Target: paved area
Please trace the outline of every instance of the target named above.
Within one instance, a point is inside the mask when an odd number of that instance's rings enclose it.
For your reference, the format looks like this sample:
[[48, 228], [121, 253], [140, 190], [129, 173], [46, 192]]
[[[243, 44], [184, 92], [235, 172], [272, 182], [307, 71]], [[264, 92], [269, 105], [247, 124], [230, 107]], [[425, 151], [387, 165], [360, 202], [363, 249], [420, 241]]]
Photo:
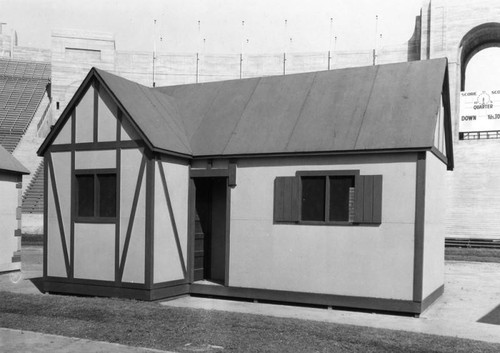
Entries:
[[21, 254], [22, 264], [20, 273], [19, 271], [0, 275], [0, 289], [6, 291], [18, 293], [35, 294], [42, 294], [35, 284], [38, 283], [35, 279], [41, 278], [43, 274], [42, 269], [43, 264], [42, 251], [42, 247], [38, 246], [29, 246], [25, 247], [23, 246]]
[[0, 351], [4, 353], [45, 353], [49, 352], [54, 353], [80, 352], [99, 353], [149, 353], [160, 352], [165, 353], [166, 351], [134, 347], [105, 342], [92, 341], [84, 339], [66, 337], [41, 333], [0, 328]]
[[500, 325], [494, 325], [476, 322], [481, 318], [500, 305], [500, 263], [447, 262], [445, 266], [445, 291], [442, 297], [423, 313], [420, 318], [405, 317], [382, 314], [372, 314], [335, 310], [244, 302], [205, 298], [185, 297], [161, 303], [169, 306], [197, 308], [211, 310], [220, 310], [263, 315], [311, 320], [370, 327], [401, 330], [478, 340], [496, 343], [500, 343]]
[[[212, 310], [220, 310], [271, 316], [301, 319], [380, 328], [402, 330], [500, 343], [500, 325], [493, 325], [476, 322], [500, 304], [500, 263], [447, 262], [445, 266], [445, 291], [443, 296], [418, 318], [323, 309], [203, 298], [185, 297], [161, 303], [164, 305]], [[13, 330], [0, 328], [0, 352], [156, 352], [160, 351], [101, 342], [97, 342], [76, 338], [71, 338], [24, 331]], [[23, 265], [22, 272], [0, 275], [0, 289], [21, 293], [41, 294], [36, 285], [36, 278], [40, 278], [42, 274], [41, 247], [24, 247], [22, 254]]]

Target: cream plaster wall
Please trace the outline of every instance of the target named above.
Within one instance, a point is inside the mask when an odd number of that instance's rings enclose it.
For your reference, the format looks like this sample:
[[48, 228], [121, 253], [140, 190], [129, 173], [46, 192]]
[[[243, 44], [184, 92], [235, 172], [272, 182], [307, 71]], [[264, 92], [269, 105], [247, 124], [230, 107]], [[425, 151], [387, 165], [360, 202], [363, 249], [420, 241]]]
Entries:
[[94, 120], [94, 89], [91, 85], [85, 93], [78, 104], [75, 109], [76, 123], [75, 131], [76, 135], [75, 141], [78, 143], [93, 142]]
[[49, 176], [46, 181], [47, 183], [47, 193], [46, 197], [47, 203], [47, 233], [46, 237], [47, 245], [47, 266], [46, 271], [48, 276], [59, 277], [67, 277], [66, 267], [63, 252], [63, 248], [58, 220], [56, 210], [54, 193], [53, 192], [53, 181], [49, 174]]
[[[238, 160], [237, 185], [231, 192], [230, 250], [229, 282], [230, 286], [381, 298], [411, 300], [413, 287], [416, 154], [388, 155], [365, 156], [252, 160]], [[359, 169], [362, 175], [383, 174], [382, 222], [381, 226], [320, 226], [273, 224], [273, 191], [274, 179], [278, 176], [293, 176], [298, 170], [340, 170]]]
[[[127, 256], [124, 269], [123, 281], [127, 282], [144, 283], [145, 263], [145, 221], [146, 213], [145, 209], [146, 183], [146, 169], [141, 184], [139, 196], [133, 222]], [[119, 243], [120, 263], [122, 259], [123, 250], [130, 219], [135, 192], [138, 180], [141, 163], [143, 156], [142, 151], [137, 149], [125, 149], [121, 151], [120, 202], [120, 232]]]
[[75, 223], [75, 228], [74, 243], [75, 247], [74, 270], [74, 278], [87, 279], [114, 281], [115, 277], [115, 224], [97, 224]]
[[444, 247], [445, 225], [446, 205], [445, 201], [446, 195], [446, 177], [448, 173], [446, 165], [433, 154], [428, 152], [426, 160], [425, 218], [424, 235], [423, 288], [423, 299], [444, 284]]
[[21, 262], [12, 263], [12, 258], [15, 251], [20, 250], [19, 243], [20, 237], [15, 237], [14, 233], [18, 226], [18, 222], [16, 219], [16, 209], [18, 205], [18, 190], [16, 187], [17, 181], [18, 183], [21, 177], [3, 173], [0, 176], [0, 196], [1, 200], [0, 205], [0, 272], [20, 269]]
[[[170, 216], [158, 164], [155, 164], [155, 179], [154, 242], [154, 283], [183, 279], [184, 275], [182, 269], [181, 260], [178, 253], [177, 246], [174, 235], [174, 226]], [[188, 222], [188, 198], [189, 168], [186, 162], [182, 162], [168, 157], [163, 157], [160, 161], [162, 164], [164, 171], [176, 227], [178, 235], [184, 263], [187, 268], [187, 242], [188, 234], [187, 230]]]

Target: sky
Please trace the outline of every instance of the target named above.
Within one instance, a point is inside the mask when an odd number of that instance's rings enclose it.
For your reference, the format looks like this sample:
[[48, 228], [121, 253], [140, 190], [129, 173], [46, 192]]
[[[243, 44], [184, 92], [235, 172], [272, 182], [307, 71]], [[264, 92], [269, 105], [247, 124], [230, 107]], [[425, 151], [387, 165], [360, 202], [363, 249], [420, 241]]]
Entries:
[[117, 50], [136, 51], [151, 51], [155, 37], [157, 50], [162, 52], [185, 53], [201, 52], [210, 53], [273, 53], [287, 51], [302, 52], [338, 50], [372, 49], [375, 42], [375, 33], [382, 34], [382, 41], [378, 45], [394, 45], [406, 42], [414, 32], [415, 18], [420, 12], [422, 0], [309, 0], [305, 1], [291, 0], [93, 0], [0, 0], [0, 22], [5, 22], [4, 34], [16, 29], [20, 46], [50, 47], [50, 34], [52, 29], [67, 28], [111, 32], [115, 35]]

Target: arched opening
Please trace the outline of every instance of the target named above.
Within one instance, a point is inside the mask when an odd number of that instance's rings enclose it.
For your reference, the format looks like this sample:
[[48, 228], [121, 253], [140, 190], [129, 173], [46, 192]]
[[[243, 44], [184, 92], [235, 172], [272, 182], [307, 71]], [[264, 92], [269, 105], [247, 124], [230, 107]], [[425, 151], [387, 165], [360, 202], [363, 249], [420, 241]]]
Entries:
[[[500, 114], [498, 107], [500, 84], [500, 67], [496, 63], [500, 62], [500, 23], [485, 23], [470, 30], [463, 38], [460, 44], [460, 92], [460, 105], [459, 140], [482, 139], [500, 139]], [[487, 104], [480, 105], [479, 97], [477, 92], [483, 92]]]
[[485, 49], [495, 47], [500, 47], [500, 23], [485, 23], [470, 30], [463, 38], [460, 44], [461, 49], [460, 62], [461, 71], [460, 84], [461, 91], [465, 90], [466, 74], [466, 70], [470, 61], [476, 54]]
[[490, 47], [477, 52], [468, 62], [465, 74], [464, 91], [496, 90], [500, 90], [500, 44], [499, 46]]

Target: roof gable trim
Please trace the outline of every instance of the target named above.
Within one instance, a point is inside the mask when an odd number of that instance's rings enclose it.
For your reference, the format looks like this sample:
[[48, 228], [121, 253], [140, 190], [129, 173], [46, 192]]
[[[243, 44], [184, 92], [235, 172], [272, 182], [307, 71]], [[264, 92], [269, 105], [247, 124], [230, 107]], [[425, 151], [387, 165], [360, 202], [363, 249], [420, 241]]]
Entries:
[[[146, 137], [144, 133], [140, 130], [135, 122], [105, 82], [94, 67], [89, 72], [77, 90], [57, 121], [52, 127], [50, 132], [36, 153], [41, 156], [45, 153], [47, 149], [54, 141], [60, 132], [67, 120], [71, 118], [72, 113], [93, 81], [95, 80], [99, 86], [104, 88], [113, 101], [122, 112], [121, 117], [127, 119], [138, 134], [141, 139], [145, 141], [147, 147], [152, 151], [153, 147], [151, 143]], [[119, 119], [116, 123], [120, 123]]]

